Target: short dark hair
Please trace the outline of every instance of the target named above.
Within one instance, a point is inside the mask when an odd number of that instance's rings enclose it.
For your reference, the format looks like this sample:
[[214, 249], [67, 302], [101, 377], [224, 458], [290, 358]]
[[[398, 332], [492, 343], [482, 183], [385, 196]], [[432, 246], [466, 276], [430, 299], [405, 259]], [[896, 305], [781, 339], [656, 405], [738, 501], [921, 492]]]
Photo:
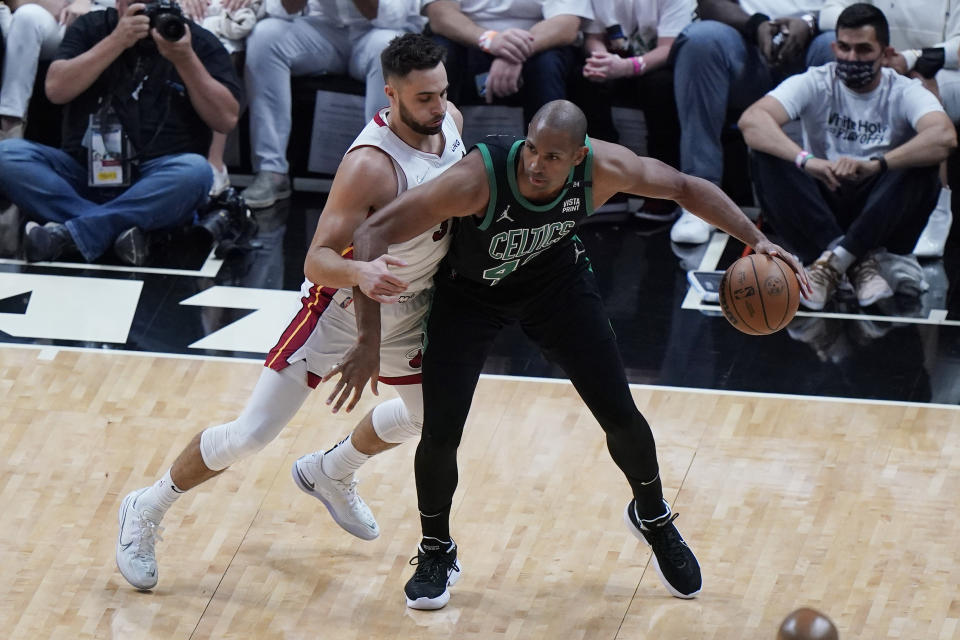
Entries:
[[422, 34], [406, 33], [394, 38], [381, 53], [381, 64], [384, 78], [395, 77], [404, 77], [414, 70], [432, 69], [445, 60], [447, 50]]
[[856, 29], [866, 26], [873, 27], [879, 44], [885, 49], [889, 45], [890, 39], [888, 22], [883, 12], [878, 8], [872, 5], [864, 3], [856, 3], [845, 8], [840, 14], [836, 23], [836, 30], [845, 29]]

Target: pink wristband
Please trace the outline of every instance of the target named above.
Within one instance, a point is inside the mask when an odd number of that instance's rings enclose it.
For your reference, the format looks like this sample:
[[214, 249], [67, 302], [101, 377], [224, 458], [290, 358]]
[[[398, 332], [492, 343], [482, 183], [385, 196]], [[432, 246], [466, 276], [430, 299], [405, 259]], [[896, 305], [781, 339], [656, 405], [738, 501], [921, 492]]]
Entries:
[[494, 30], [488, 30], [483, 32], [478, 39], [478, 47], [485, 52], [489, 53], [492, 42], [498, 32]]
[[633, 65], [633, 75], [640, 75], [645, 68], [645, 63], [642, 56], [635, 56], [630, 58]]
[[795, 158], [795, 164], [797, 168], [803, 170], [807, 161], [812, 157], [813, 157], [811, 153], [805, 150], [801, 150]]

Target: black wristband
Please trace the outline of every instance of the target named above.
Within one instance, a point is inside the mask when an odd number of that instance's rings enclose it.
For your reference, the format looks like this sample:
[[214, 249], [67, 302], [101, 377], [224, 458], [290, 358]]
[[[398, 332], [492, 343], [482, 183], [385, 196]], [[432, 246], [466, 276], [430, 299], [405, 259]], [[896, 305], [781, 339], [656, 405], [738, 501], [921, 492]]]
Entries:
[[770, 17], [768, 15], [761, 13], [755, 13], [749, 17], [742, 30], [742, 35], [747, 42], [754, 45], [758, 45], [757, 34], [758, 27], [764, 22], [770, 21]]
[[945, 62], [945, 50], [941, 47], [932, 47], [928, 48], [923, 48], [921, 55], [916, 62], [913, 69], [922, 76], [927, 79], [933, 78], [939, 70], [943, 69]]
[[872, 161], [874, 160], [879, 162], [880, 166], [880, 170], [879, 173], [885, 173], [888, 169], [887, 161], [883, 155], [876, 155], [878, 156], [873, 156], [869, 159]]

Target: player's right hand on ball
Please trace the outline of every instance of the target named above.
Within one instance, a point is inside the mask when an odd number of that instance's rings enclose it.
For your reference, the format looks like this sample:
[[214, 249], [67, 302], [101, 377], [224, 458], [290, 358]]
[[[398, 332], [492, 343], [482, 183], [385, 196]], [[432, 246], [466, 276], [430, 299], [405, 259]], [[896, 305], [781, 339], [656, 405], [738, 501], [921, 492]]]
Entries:
[[385, 254], [372, 261], [362, 264], [358, 281], [358, 285], [365, 295], [374, 300], [381, 303], [394, 303], [401, 294], [407, 290], [409, 283], [394, 276], [390, 270], [389, 266], [406, 266], [407, 262]]
[[801, 295], [808, 299], [812, 291], [805, 269], [802, 264], [795, 256], [778, 245], [765, 239], [754, 246], [754, 251], [758, 254], [764, 254], [777, 257], [784, 261], [796, 274], [800, 287]]

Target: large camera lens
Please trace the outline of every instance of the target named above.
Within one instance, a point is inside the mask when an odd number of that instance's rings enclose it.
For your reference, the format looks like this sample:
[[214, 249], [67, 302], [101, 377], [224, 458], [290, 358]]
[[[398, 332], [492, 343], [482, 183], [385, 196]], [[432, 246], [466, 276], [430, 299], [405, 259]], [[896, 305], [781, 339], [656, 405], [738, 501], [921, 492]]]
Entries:
[[186, 27], [181, 17], [173, 13], [160, 13], [155, 16], [154, 26], [163, 38], [169, 41], [178, 41], [184, 36]]

